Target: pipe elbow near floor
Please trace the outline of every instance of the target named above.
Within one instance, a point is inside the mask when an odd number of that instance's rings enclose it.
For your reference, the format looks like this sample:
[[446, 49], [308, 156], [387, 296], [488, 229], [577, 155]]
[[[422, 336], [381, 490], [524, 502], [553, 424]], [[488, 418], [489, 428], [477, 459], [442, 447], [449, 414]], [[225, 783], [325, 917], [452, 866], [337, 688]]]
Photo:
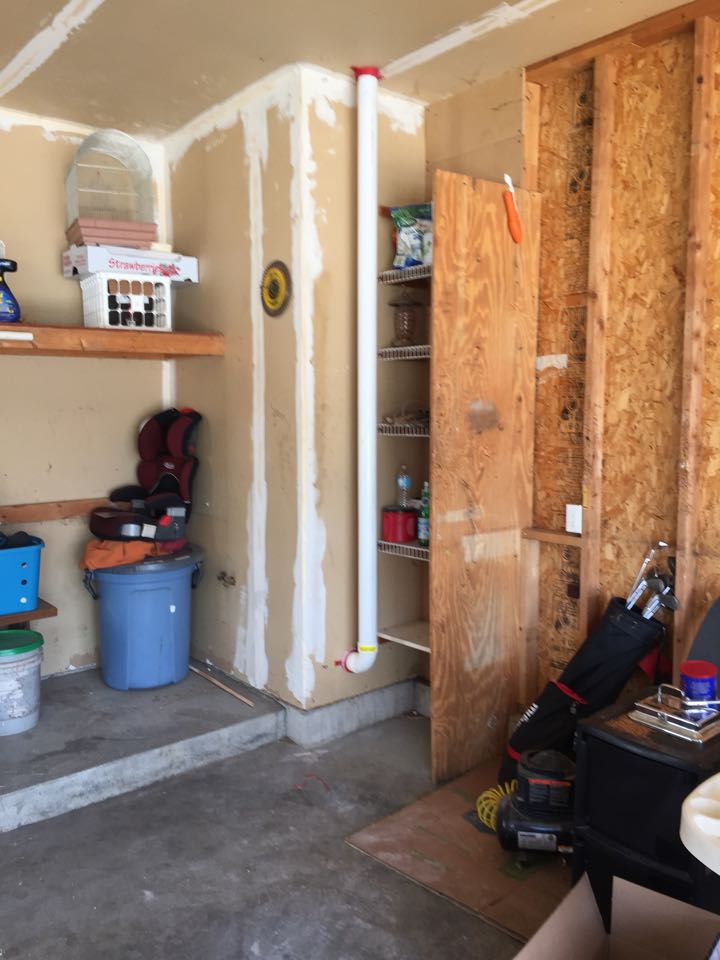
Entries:
[[368, 671], [375, 663], [377, 656], [378, 649], [376, 645], [372, 650], [359, 651], [357, 650], [348, 651], [338, 663], [346, 671], [352, 673], [363, 673]]

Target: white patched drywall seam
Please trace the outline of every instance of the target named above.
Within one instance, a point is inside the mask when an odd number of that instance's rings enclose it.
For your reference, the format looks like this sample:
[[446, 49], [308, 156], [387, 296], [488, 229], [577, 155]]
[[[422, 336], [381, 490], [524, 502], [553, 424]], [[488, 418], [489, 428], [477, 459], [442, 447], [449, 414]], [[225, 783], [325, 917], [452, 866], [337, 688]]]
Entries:
[[[247, 617], [244, 625], [238, 624], [234, 664], [254, 687], [262, 688], [268, 683], [269, 665], [265, 643], [268, 612], [267, 543], [267, 494], [265, 416], [265, 362], [264, 317], [259, 298], [251, 295], [250, 306], [252, 333], [252, 403], [251, 426], [252, 478], [247, 505], [248, 566], [247, 599]], [[262, 99], [246, 106], [241, 115], [245, 137], [246, 164], [248, 169], [248, 189], [250, 245], [250, 278], [259, 278], [262, 274], [264, 230], [262, 176], [268, 157], [267, 103]]]
[[70, 0], [53, 18], [50, 24], [39, 31], [25, 45], [0, 71], [0, 97], [5, 96], [17, 87], [48, 60], [66, 41], [74, 30], [82, 26], [106, 0]]
[[287, 110], [292, 86], [295, 81], [296, 69], [292, 66], [280, 68], [216, 105], [211, 107], [165, 138], [164, 143], [170, 168], [175, 168], [189, 148], [198, 141], [207, 141], [206, 149], [211, 150], [217, 141], [208, 139], [214, 133], [222, 133], [233, 128], [246, 110], [254, 109], [257, 104], [264, 103], [268, 109], [278, 107], [281, 111]]
[[[291, 130], [291, 152], [292, 176], [291, 197], [293, 274], [297, 279], [293, 303], [293, 316], [296, 339], [296, 441], [298, 472], [297, 483], [298, 526], [296, 540], [291, 652], [285, 665], [288, 689], [302, 706], [306, 706], [315, 686], [315, 663], [324, 663], [326, 630], [326, 591], [323, 568], [327, 537], [325, 525], [319, 514], [319, 495], [315, 438], [315, 386], [313, 344], [314, 322], [314, 284], [322, 272], [323, 258], [317, 227], [314, 194], [316, 165], [313, 157], [309, 125], [310, 102], [306, 91], [304, 66], [295, 67], [293, 119]], [[334, 112], [326, 101], [321, 108], [327, 121], [334, 122]]]
[[406, 73], [481, 37], [527, 19], [531, 15], [555, 4], [559, 0], [520, 0], [513, 4], [503, 2], [487, 11], [476, 21], [465, 23], [412, 52], [394, 60], [382, 67], [383, 76], [390, 78]]
[[[331, 125], [335, 122], [335, 115], [331, 105], [334, 101], [354, 108], [356, 100], [356, 90], [353, 78], [309, 64], [300, 63], [280, 68], [216, 105], [208, 109], [168, 136], [163, 141], [171, 169], [175, 168], [189, 148], [198, 141], [207, 140], [206, 149], [212, 149], [216, 141], [209, 139], [213, 133], [222, 133], [232, 128], [238, 121], [244, 109], [260, 100], [270, 105], [280, 105], [289, 98], [295, 85], [299, 85], [302, 76], [306, 99], [314, 102], [318, 117]], [[424, 112], [427, 105], [424, 101], [380, 89], [378, 97], [378, 112], [389, 120], [392, 129], [414, 134], [420, 130], [424, 121]]]
[[83, 139], [95, 131], [95, 127], [63, 120], [58, 118], [42, 116], [0, 107], [0, 132], [8, 132], [21, 127], [29, 127], [41, 129], [44, 136], [48, 141], [63, 140], [77, 144], [81, 143]]

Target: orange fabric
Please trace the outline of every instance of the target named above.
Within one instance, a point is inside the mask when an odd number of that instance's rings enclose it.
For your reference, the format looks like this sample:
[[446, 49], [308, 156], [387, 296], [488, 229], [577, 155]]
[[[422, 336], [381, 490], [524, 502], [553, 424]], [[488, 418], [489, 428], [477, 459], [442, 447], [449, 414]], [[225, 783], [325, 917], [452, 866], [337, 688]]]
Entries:
[[167, 554], [160, 544], [156, 543], [137, 540], [131, 541], [115, 541], [95, 539], [88, 542], [85, 548], [84, 555], [80, 565], [82, 569], [93, 570], [140, 562], [149, 556], [163, 556]]

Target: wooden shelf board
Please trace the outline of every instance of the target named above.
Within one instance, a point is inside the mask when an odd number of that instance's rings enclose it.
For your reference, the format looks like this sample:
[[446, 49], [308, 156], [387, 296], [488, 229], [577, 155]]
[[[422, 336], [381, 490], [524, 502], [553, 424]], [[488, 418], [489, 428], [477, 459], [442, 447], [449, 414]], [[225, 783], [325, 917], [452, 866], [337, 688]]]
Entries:
[[39, 599], [37, 608], [33, 610], [10, 614], [0, 615], [0, 629], [5, 628], [18, 623], [22, 623], [55, 617], [58, 612], [56, 607], [45, 600]]
[[377, 634], [380, 638], [391, 642], [395, 642], [427, 653], [431, 652], [430, 643], [429, 622], [420, 620], [380, 629]]
[[0, 523], [23, 523], [42, 522], [88, 516], [94, 509], [111, 505], [110, 501], [104, 498], [41, 502], [0, 506]]
[[[75, 326], [69, 327], [18, 323], [14, 324], [0, 324], [0, 356], [55, 356], [105, 358], [150, 359], [168, 359], [176, 357], [220, 356], [224, 354], [224, 335], [214, 332], [185, 332], [179, 331], [163, 333], [144, 330], [115, 330]], [[16, 339], [17, 334], [32, 334], [32, 339]], [[12, 335], [4, 339], [5, 334]]]
[[582, 543], [582, 535], [563, 531], [558, 531], [541, 528], [525, 528], [522, 532], [523, 538], [542, 542], [573, 546], [579, 548]]

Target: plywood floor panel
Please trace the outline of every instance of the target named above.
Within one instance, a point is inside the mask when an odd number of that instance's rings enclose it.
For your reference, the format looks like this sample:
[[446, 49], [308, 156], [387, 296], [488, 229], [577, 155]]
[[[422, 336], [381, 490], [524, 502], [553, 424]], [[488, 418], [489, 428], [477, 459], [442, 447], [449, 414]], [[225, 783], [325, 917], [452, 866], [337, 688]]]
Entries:
[[527, 939], [537, 930], [570, 889], [570, 869], [557, 857], [539, 855], [526, 870], [517, 870], [517, 857], [502, 850], [495, 835], [481, 830], [472, 823], [476, 797], [485, 789], [495, 784], [499, 761], [493, 760], [394, 814], [348, 837], [349, 844], [418, 883], [457, 902], [520, 939]]

